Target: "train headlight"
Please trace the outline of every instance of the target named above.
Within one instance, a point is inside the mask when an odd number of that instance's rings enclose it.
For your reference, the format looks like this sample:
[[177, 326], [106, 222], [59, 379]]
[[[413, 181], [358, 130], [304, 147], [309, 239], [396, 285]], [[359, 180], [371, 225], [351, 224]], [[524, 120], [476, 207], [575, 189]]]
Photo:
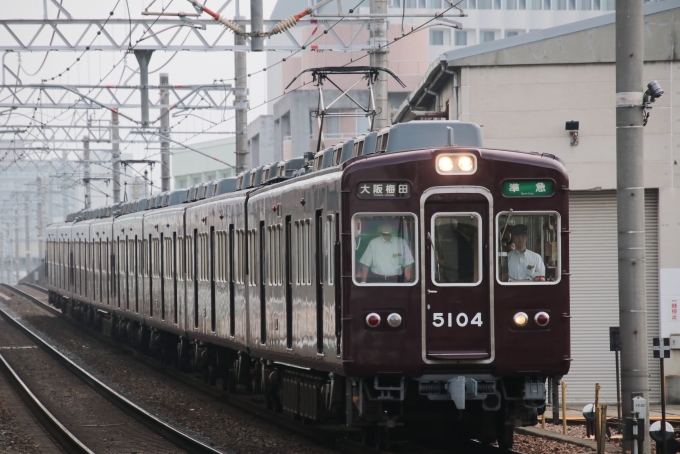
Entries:
[[475, 173], [477, 169], [477, 159], [475, 155], [466, 153], [454, 153], [450, 154], [442, 154], [436, 157], [436, 169], [439, 174], [446, 175], [467, 175]]
[[451, 158], [447, 156], [442, 156], [438, 161], [438, 167], [441, 172], [447, 173], [452, 171], [454, 167], [454, 163], [452, 159]]
[[514, 315], [513, 318], [514, 323], [518, 326], [524, 326], [528, 323], [528, 318], [527, 314], [523, 312], [519, 312]]
[[462, 156], [458, 161], [458, 166], [460, 170], [464, 172], [468, 172], [472, 171], [474, 167], [474, 163], [473, 159], [468, 156]]
[[366, 322], [369, 327], [373, 328], [377, 327], [380, 323], [381, 319], [380, 315], [376, 313], [369, 313], [366, 318]]

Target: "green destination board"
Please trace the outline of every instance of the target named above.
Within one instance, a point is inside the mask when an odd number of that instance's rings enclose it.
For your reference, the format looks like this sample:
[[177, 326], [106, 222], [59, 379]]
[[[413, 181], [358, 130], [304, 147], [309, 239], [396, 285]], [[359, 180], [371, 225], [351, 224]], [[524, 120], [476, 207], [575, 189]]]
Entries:
[[523, 180], [521, 181], [506, 181], [502, 183], [502, 192], [505, 197], [524, 197], [551, 196], [554, 192], [554, 182], [551, 180]]

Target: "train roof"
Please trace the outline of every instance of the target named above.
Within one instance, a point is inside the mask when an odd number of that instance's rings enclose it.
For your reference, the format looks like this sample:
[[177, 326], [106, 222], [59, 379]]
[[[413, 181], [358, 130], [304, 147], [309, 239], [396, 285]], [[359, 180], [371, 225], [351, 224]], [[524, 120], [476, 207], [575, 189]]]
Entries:
[[[334, 167], [343, 165], [354, 158], [412, 150], [437, 148], [449, 146], [469, 147], [484, 150], [482, 129], [477, 124], [465, 122], [445, 120], [420, 120], [397, 124], [379, 131], [374, 131], [326, 148], [316, 153], [308, 152], [302, 156], [267, 164], [242, 172], [236, 176], [194, 185], [188, 188], [184, 188], [110, 206], [92, 210], [83, 210], [68, 215], [65, 222], [77, 222], [89, 219], [124, 215], [142, 211], [195, 202], [240, 191], [278, 183], [293, 178], [298, 178]], [[549, 154], [529, 153], [517, 151], [510, 151], [530, 156], [548, 157], [561, 162], [556, 156]]]

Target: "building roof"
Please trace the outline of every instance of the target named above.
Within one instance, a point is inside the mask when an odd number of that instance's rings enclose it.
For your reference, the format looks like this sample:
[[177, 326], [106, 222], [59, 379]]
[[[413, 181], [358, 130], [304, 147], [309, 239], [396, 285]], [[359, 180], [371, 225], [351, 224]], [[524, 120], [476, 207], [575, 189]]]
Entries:
[[[489, 66], [545, 65], [568, 64], [615, 63], [615, 12], [593, 18], [495, 41], [450, 51], [443, 54], [431, 64], [426, 73], [414, 90], [401, 105], [394, 117], [393, 122], [404, 121], [411, 109], [415, 109], [428, 95], [426, 89], [435, 91], [449, 77], [443, 77], [450, 68]], [[680, 34], [680, 23], [676, 22], [674, 15], [676, 10], [680, 8], [680, 0], [668, 0], [659, 2], [652, 2], [644, 4], [645, 24], [645, 61], [665, 61], [678, 59], [673, 39]]]

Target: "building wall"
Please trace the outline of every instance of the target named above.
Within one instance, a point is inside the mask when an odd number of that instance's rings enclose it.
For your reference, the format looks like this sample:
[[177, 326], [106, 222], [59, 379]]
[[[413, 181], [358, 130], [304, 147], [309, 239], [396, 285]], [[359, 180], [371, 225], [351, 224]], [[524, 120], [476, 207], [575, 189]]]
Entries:
[[[234, 175], [234, 168], [183, 147], [172, 148], [172, 170], [173, 190], [194, 185], [199, 183], [227, 177]], [[235, 166], [235, 137], [227, 137], [227, 138], [196, 144], [190, 146], [210, 156]]]

